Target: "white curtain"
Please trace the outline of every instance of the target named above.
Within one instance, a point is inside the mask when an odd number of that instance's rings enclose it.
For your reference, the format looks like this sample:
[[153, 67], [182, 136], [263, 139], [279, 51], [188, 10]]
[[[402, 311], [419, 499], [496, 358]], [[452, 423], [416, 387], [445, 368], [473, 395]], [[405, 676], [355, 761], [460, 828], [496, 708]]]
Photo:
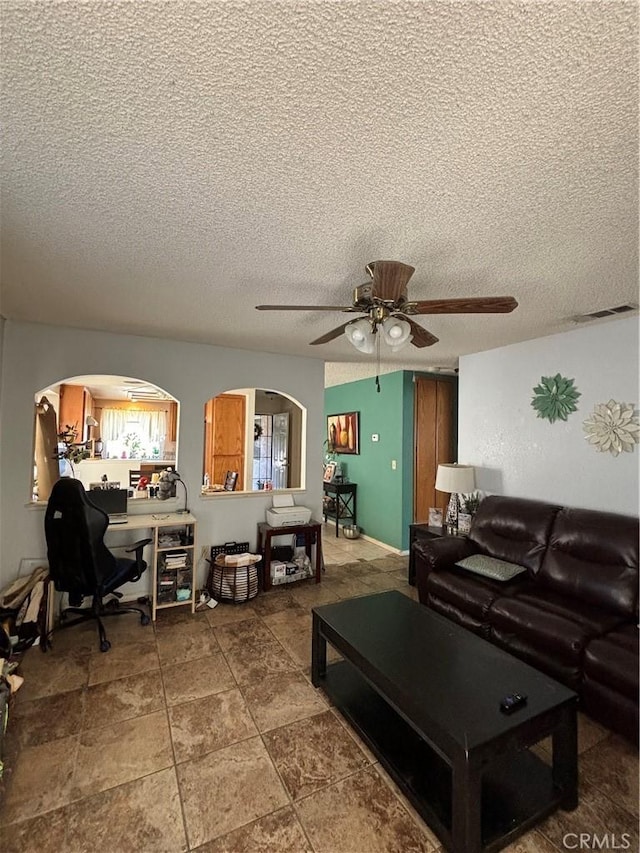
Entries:
[[[147, 438], [150, 442], [159, 440], [167, 434], [167, 413], [162, 411], [127, 410], [104, 408], [101, 415], [101, 438], [105, 441], [115, 441], [121, 438], [126, 432], [137, 432], [142, 438]], [[135, 428], [131, 421], [136, 421]]]

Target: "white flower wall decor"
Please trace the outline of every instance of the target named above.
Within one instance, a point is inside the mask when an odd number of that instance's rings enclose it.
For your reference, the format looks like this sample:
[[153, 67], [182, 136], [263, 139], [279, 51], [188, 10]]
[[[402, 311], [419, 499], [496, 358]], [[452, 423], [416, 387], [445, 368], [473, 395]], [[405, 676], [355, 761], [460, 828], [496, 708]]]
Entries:
[[610, 452], [613, 456], [617, 456], [622, 452], [632, 452], [639, 441], [640, 426], [638, 417], [635, 413], [635, 404], [617, 402], [609, 399], [608, 403], [596, 404], [590, 418], [584, 421], [583, 428], [586, 434], [586, 440], [599, 452]]

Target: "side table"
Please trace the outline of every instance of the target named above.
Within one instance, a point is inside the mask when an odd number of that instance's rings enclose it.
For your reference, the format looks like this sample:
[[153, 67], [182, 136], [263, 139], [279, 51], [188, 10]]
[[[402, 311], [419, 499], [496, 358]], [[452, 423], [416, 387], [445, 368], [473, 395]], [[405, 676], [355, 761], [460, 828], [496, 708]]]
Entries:
[[431, 527], [426, 523], [414, 523], [409, 526], [410, 533], [409, 552], [408, 583], [414, 587], [416, 582], [415, 578], [416, 572], [413, 545], [415, 541], [451, 536], [464, 536], [464, 534], [454, 533], [449, 533], [446, 526], [442, 527]]
[[335, 518], [336, 537], [339, 537], [339, 521], [350, 521], [353, 525], [357, 525], [357, 484], [353, 483], [323, 483], [323, 489], [324, 495], [334, 496], [335, 509], [329, 511], [323, 510], [324, 520]]
[[274, 536], [289, 535], [303, 533], [305, 537], [306, 554], [312, 558], [312, 546], [315, 540], [316, 549], [315, 558], [315, 577], [316, 583], [320, 583], [321, 579], [322, 564], [321, 523], [312, 520], [306, 524], [275, 527], [263, 522], [258, 522], [257, 549], [263, 556], [263, 589], [267, 592], [271, 587], [271, 540]]

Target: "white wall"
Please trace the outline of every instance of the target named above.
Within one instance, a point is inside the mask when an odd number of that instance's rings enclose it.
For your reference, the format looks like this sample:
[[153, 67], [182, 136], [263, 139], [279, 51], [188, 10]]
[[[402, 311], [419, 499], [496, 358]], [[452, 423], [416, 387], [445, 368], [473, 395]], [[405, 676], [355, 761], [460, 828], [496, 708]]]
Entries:
[[[200, 497], [204, 433], [204, 404], [209, 398], [232, 388], [245, 387], [271, 388], [291, 395], [308, 409], [306, 471], [307, 491], [295, 494], [295, 502], [312, 508], [315, 518], [320, 516], [322, 493], [320, 473], [322, 464], [324, 369], [323, 361], [134, 336], [119, 335], [7, 321], [4, 329], [0, 431], [2, 446], [0, 453], [0, 524], [5, 533], [0, 544], [0, 587], [16, 576], [21, 557], [45, 557], [44, 509], [29, 505], [33, 460], [33, 412], [35, 392], [79, 374], [107, 374], [133, 376], [159, 386], [180, 401], [179, 443], [179, 470], [188, 487], [190, 508], [198, 520], [198, 545], [220, 544], [230, 540], [247, 540], [255, 547], [257, 522], [265, 520], [265, 508], [271, 505], [271, 495], [228, 496], [218, 499]], [[199, 584], [203, 581], [206, 567], [202, 562]]]
[[[606, 403], [611, 399], [638, 405], [638, 317], [632, 317], [583, 327], [567, 332], [460, 358], [459, 383], [459, 461], [477, 466], [477, 487], [487, 492], [542, 500], [577, 507], [605, 510], [631, 515], [638, 515], [640, 446], [617, 457], [596, 451], [586, 442], [583, 424], [597, 403]], [[573, 379], [582, 396], [578, 399], [578, 410], [564, 422], [539, 419], [530, 404], [540, 377], [558, 374]]]

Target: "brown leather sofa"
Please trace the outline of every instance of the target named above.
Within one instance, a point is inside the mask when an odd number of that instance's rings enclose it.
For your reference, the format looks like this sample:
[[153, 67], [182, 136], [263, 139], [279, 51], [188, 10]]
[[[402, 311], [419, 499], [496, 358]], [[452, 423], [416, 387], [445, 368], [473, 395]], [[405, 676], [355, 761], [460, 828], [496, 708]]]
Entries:
[[[482, 501], [468, 536], [415, 541], [413, 545], [419, 601], [578, 691], [586, 712], [636, 743], [638, 739], [638, 581], [639, 519], [602, 512], [567, 508], [525, 499], [491, 496]], [[527, 571], [506, 582], [489, 579], [456, 566], [461, 559], [475, 554], [482, 554], [525, 567]]]

